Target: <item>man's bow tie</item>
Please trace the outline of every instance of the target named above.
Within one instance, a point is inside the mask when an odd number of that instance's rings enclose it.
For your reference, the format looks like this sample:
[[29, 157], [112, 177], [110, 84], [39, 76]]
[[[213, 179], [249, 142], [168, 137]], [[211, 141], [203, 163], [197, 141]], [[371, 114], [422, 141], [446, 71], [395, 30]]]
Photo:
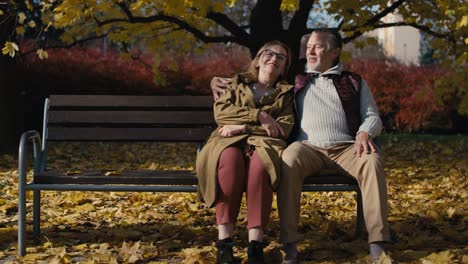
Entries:
[[327, 79], [334, 78], [332, 77], [339, 75], [335, 73], [329, 73], [323, 74], [315, 72], [310, 72], [312, 73], [306, 73], [306, 77], [308, 82], [310, 82], [313, 78], [321, 76], [325, 78], [329, 78]]
[[312, 72], [310, 73], [306, 73], [306, 77], [308, 81], [312, 80], [314, 77], [318, 77], [319, 75], [319, 73]]

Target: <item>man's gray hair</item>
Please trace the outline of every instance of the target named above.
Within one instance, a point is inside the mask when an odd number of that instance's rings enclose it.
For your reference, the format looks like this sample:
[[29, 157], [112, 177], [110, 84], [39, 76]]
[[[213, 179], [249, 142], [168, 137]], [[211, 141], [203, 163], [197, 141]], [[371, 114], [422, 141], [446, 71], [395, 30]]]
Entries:
[[325, 28], [321, 28], [319, 29], [315, 29], [311, 32], [314, 33], [314, 32], [318, 33], [321, 33], [326, 35], [327, 37], [327, 50], [330, 50], [334, 48], [338, 48], [342, 49], [343, 43], [342, 37], [336, 29]]

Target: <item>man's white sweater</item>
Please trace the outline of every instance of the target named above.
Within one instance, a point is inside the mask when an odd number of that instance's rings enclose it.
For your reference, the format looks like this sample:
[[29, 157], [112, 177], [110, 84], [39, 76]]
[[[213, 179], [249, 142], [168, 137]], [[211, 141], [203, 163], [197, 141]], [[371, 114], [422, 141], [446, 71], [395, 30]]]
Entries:
[[[356, 134], [351, 136], [348, 128], [345, 113], [332, 79], [326, 76], [330, 74], [341, 74], [343, 66], [339, 64], [322, 73], [311, 71], [307, 71], [316, 74], [314, 78], [296, 95], [296, 105], [300, 122], [300, 130], [297, 140], [306, 142], [319, 147], [331, 147], [337, 144], [349, 142], [354, 142]], [[382, 129], [382, 124], [375, 101], [366, 82], [362, 79], [360, 93], [360, 111], [361, 123], [358, 132], [367, 132], [371, 138], [379, 135]]]

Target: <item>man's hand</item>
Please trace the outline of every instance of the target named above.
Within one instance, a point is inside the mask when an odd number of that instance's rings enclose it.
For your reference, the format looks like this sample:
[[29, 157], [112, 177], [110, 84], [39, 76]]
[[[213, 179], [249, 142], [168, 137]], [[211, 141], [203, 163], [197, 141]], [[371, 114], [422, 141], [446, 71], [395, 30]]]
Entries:
[[229, 84], [231, 83], [231, 79], [229, 78], [213, 77], [213, 78], [210, 83], [210, 85], [214, 99], [215, 101], [219, 99], [221, 95], [225, 93], [226, 89], [227, 89]]
[[262, 126], [266, 131], [268, 135], [268, 136], [278, 138], [281, 134], [284, 138], [286, 135], [283, 129], [275, 119], [265, 112], [261, 111], [263, 112], [259, 112], [258, 117], [258, 119]]
[[362, 153], [370, 154], [372, 152], [378, 152], [378, 150], [375, 144], [367, 132], [359, 132], [356, 137], [355, 146], [354, 145], [355, 151], [356, 152], [354, 152], [356, 156], [361, 157]]
[[227, 137], [236, 135], [242, 133], [245, 129], [245, 125], [223, 125], [225, 126], [221, 127], [218, 131], [222, 136]]

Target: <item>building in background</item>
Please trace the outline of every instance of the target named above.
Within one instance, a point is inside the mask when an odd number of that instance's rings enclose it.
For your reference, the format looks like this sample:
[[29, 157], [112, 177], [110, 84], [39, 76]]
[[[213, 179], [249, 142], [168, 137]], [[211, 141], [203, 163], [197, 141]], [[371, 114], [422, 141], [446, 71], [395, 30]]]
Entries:
[[[375, 30], [372, 35], [376, 37], [384, 52], [387, 57], [392, 57], [403, 63], [419, 65], [421, 36], [419, 30], [409, 26], [397, 26], [399, 27], [381, 28]], [[392, 23], [401, 22], [402, 20], [400, 15], [391, 13], [383, 18], [383, 23]]]

